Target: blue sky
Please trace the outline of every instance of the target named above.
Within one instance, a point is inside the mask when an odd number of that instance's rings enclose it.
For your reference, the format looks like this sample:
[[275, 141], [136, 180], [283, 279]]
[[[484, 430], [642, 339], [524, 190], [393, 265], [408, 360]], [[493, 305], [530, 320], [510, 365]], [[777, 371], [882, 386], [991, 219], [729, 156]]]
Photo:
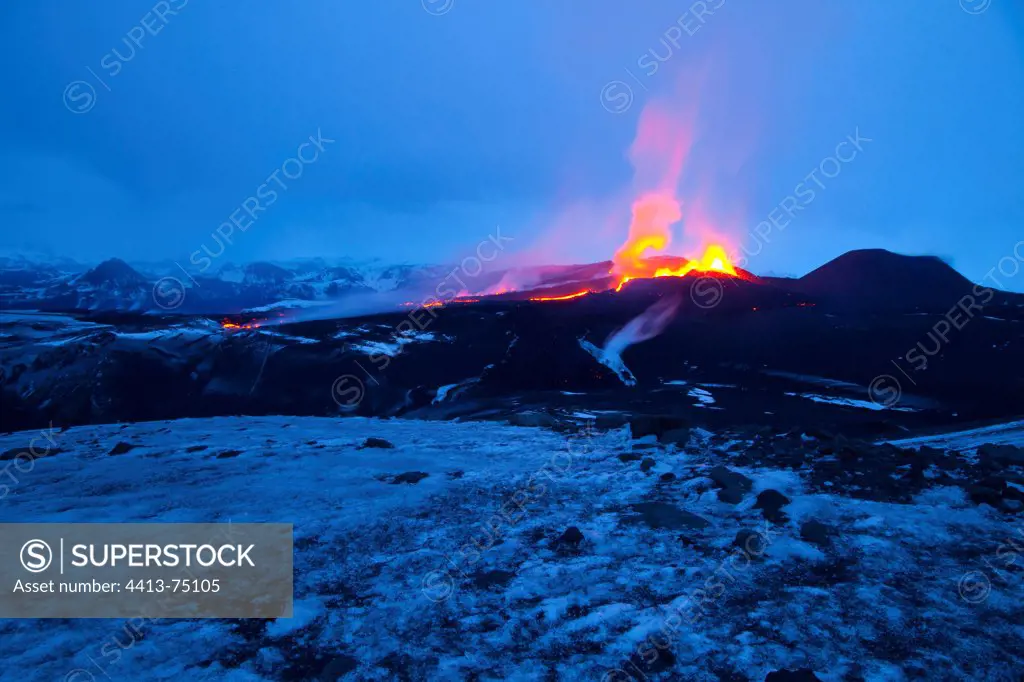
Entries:
[[[693, 139], [679, 188], [685, 205], [698, 206], [736, 246], [761, 241], [750, 233], [855, 130], [870, 140], [784, 227], [773, 229], [749, 267], [756, 272], [800, 274], [851, 248], [870, 247], [940, 255], [978, 281], [1024, 237], [1024, 7], [1010, 0], [967, 0], [762, 3], [749, 0], [623, 3], [612, 0], [338, 2], [334, 0], [228, 3], [183, 0], [86, 3], [17, 0], [0, 6], [0, 47], [6, 65], [0, 122], [0, 248], [41, 250], [82, 259], [188, 259], [298, 148], [318, 131], [331, 141], [244, 231], [235, 231], [227, 260], [278, 259], [314, 255], [429, 262], [468, 256], [499, 224], [523, 259], [582, 262], [609, 258], [625, 236], [639, 181], [627, 154], [645, 107], [692, 118]], [[1023, 273], [1005, 283], [1024, 291]]]

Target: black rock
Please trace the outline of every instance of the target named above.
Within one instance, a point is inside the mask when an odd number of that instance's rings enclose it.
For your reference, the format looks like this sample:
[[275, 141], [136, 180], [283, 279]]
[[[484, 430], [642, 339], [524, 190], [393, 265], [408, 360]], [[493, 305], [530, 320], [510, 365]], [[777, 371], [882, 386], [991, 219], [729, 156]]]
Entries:
[[221, 459], [232, 458], [236, 457], [243, 452], [240, 450], [226, 450], [217, 454], [215, 458]]
[[626, 463], [634, 461], [638, 461], [642, 459], [642, 456], [634, 453], [623, 453], [618, 455], [618, 457], [622, 462]]
[[359, 445], [357, 449], [375, 448], [380, 449], [393, 449], [395, 446], [389, 441], [382, 438], [370, 437], [365, 439], [361, 445]]
[[512, 580], [516, 576], [513, 572], [497, 569], [496, 570], [484, 571], [477, 573], [473, 576], [473, 581], [475, 586], [480, 589], [487, 589], [491, 587], [499, 587], [503, 586]]
[[565, 530], [562, 534], [556, 541], [556, 545], [560, 547], [568, 547], [577, 548], [585, 539], [585, 538], [581, 531], [576, 526], [571, 526]]
[[765, 682], [821, 682], [820, 678], [816, 676], [812, 670], [808, 669], [799, 669], [794, 671], [786, 670], [780, 670], [771, 672], [765, 677]]
[[629, 422], [632, 438], [637, 439], [654, 434], [659, 439], [670, 432], [688, 427], [688, 422], [685, 418], [666, 415], [634, 415]]
[[968, 494], [972, 502], [978, 505], [987, 504], [997, 509], [1000, 508], [1002, 501], [1002, 491], [985, 486], [977, 485], [972, 485], [967, 488]]
[[676, 480], [676, 475], [671, 472], [666, 472], [659, 477], [659, 481], [664, 482], [670, 482]]
[[632, 505], [632, 509], [640, 514], [641, 520], [650, 527], [657, 529], [661, 528], [670, 530], [693, 529], [702, 529], [708, 526], [709, 522], [698, 516], [667, 503], [659, 502], [645, 502]]
[[977, 482], [977, 486], [988, 488], [997, 491], [1001, 496], [1006, 488], [1006, 480], [998, 476], [989, 476], [982, 479]]
[[44, 447], [40, 450], [33, 448], [16, 448], [8, 450], [0, 454], [0, 461], [14, 460], [18, 458], [22, 455], [21, 460], [23, 462], [27, 459], [36, 459], [56, 455], [62, 451], [57, 448]]
[[129, 443], [122, 442], [118, 442], [108, 453], [108, 455], [118, 455], [125, 454], [137, 446]]
[[822, 546], [827, 545], [832, 531], [830, 527], [816, 520], [810, 520], [801, 525], [800, 535], [805, 541]]
[[1003, 489], [1002, 494], [1004, 500], [1016, 500], [1024, 502], [1024, 492], [1018, 488], [1010, 485], [1008, 485]]
[[1007, 444], [984, 444], [978, 448], [977, 454], [981, 460], [990, 460], [1002, 464], [1015, 464], [1019, 465], [1024, 464], [1024, 448], [1014, 446]]
[[754, 508], [761, 509], [764, 518], [775, 523], [784, 523], [786, 516], [780, 509], [790, 503], [789, 498], [777, 491], [772, 489], [768, 489], [760, 493]]
[[718, 500], [724, 503], [735, 505], [742, 501], [744, 495], [743, 491], [735, 487], [726, 487], [718, 490], [717, 493]]
[[733, 546], [739, 547], [742, 551], [750, 557], [757, 557], [763, 554], [767, 546], [767, 541], [764, 536], [757, 532], [747, 529], [741, 529], [737, 534], [733, 542]]
[[674, 444], [681, 447], [686, 446], [689, 442], [691, 434], [689, 428], [676, 428], [658, 435], [657, 439], [660, 443], [667, 444]]
[[[656, 646], [647, 649], [644, 654], [638, 652], [631, 655], [628, 663], [623, 664], [624, 669], [634, 670], [644, 675], [655, 675], [672, 669], [678, 660], [669, 648], [662, 648]], [[632, 675], [627, 679], [643, 679]]]
[[417, 483], [430, 475], [426, 473], [417, 471], [410, 471], [412, 472], [407, 472], [394, 476], [390, 481], [391, 484], [401, 484], [403, 483], [412, 485]]
[[640, 465], [641, 471], [645, 473], [655, 466], [655, 460], [651, 458], [644, 458]]
[[745, 492], [751, 490], [752, 486], [752, 481], [748, 478], [723, 466], [719, 465], [712, 468], [707, 475], [720, 488], [734, 488]]

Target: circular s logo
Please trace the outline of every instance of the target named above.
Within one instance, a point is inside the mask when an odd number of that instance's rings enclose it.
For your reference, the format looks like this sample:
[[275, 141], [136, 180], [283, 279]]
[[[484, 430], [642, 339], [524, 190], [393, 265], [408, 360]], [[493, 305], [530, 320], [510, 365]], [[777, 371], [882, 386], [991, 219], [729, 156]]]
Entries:
[[37, 573], [44, 571], [49, 567], [52, 561], [52, 550], [46, 542], [37, 539], [33, 539], [25, 543], [22, 547], [20, 553], [20, 560], [24, 568], [30, 572]]
[[691, 284], [690, 293], [691, 300], [699, 307], [703, 309], [709, 309], [713, 308], [719, 304], [724, 296], [724, 287], [718, 278], [708, 276], [704, 276], [697, 279]]
[[902, 396], [902, 392], [900, 382], [892, 375], [885, 374], [875, 377], [869, 385], [868, 392], [870, 400], [877, 405], [883, 408], [889, 408], [898, 403]]
[[963, 600], [971, 604], [978, 604], [986, 600], [991, 592], [991, 584], [986, 574], [981, 571], [971, 571], [962, 576], [958, 584], [958, 590], [960, 595]]
[[621, 114], [628, 110], [631, 106], [634, 100], [634, 94], [631, 87], [625, 82], [618, 80], [608, 82], [601, 90], [600, 97], [602, 105], [606, 111], [615, 114]]
[[340, 408], [344, 410], [353, 410], [357, 409], [365, 394], [365, 387], [362, 381], [357, 377], [350, 374], [346, 374], [337, 378], [332, 385], [331, 392], [333, 399]]
[[165, 310], [172, 310], [181, 306], [185, 299], [185, 286], [180, 280], [174, 277], [163, 277], [155, 283], [152, 292], [152, 296], [155, 303], [161, 308]]
[[77, 80], [68, 84], [65, 89], [63, 95], [63, 100], [67, 109], [73, 113], [78, 114], [88, 113], [96, 105], [96, 89], [90, 84], [81, 80]]

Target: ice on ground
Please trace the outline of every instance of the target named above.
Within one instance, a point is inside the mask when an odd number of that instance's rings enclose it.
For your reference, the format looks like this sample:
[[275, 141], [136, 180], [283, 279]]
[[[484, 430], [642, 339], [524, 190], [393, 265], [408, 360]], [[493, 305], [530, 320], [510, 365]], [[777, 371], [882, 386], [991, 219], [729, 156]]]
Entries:
[[836, 396], [827, 396], [816, 394], [800, 394], [786, 391], [785, 395], [793, 397], [801, 397], [815, 402], [867, 409], [877, 411], [885, 410], [902, 411], [916, 411], [914, 408], [890, 406], [875, 402]]
[[[385, 355], [391, 357], [395, 357], [400, 354], [406, 345], [418, 342], [451, 342], [451, 337], [435, 334], [431, 332], [418, 332], [414, 330], [407, 330], [392, 336], [390, 341], [382, 341], [368, 340], [357, 343], [349, 344], [351, 349], [368, 355], [375, 356]], [[334, 338], [344, 338], [338, 336]]]
[[706, 406], [715, 404], [715, 400], [710, 392], [703, 388], [695, 387], [688, 390], [688, 395], [698, 401], [698, 406]]
[[436, 394], [432, 402], [432, 403], [436, 404], [444, 401], [448, 393], [459, 384], [449, 384], [440, 387], [437, 389]]
[[615, 353], [611, 353], [582, 338], [578, 340], [581, 347], [601, 364], [612, 370], [624, 385], [629, 386], [636, 386], [636, 378], [624, 363], [619, 355]]
[[[1014, 517], [969, 502], [960, 489], [937, 485], [900, 504], [853, 498], [838, 486], [814, 493], [803, 470], [732, 465], [716, 434], [698, 430], [685, 450], [648, 443], [643, 454], [675, 478], [665, 481], [622, 454], [630, 448], [621, 431], [594, 432], [584, 426], [563, 433], [494, 423], [278, 417], [253, 417], [77, 427], [53, 434], [58, 452], [37, 460], [9, 486], [0, 509], [0, 522], [287, 522], [295, 525], [295, 617], [270, 622], [215, 620], [149, 622], [141, 639], [109, 658], [103, 649], [126, 625], [119, 621], [0, 621], [5, 648], [5, 675], [19, 680], [65, 679], [79, 668], [99, 679], [181, 680], [394, 679], [398, 670], [412, 679], [598, 679], [640, 650], [651, 652], [651, 637], [665, 643], [674, 661], [664, 680], [763, 679], [771, 669], [808, 667], [825, 679], [934, 678], [937, 670], [948, 679], [1010, 679], [1020, 668], [1023, 580], [1003, 564], [999, 549], [1015, 536]], [[754, 489], [737, 505], [724, 504], [708, 486], [707, 471], [721, 463], [751, 478]], [[645, 520], [633, 507], [656, 501], [670, 518], [674, 509], [705, 519], [704, 527], [668, 528]], [[787, 495], [789, 523], [768, 524], [754, 505], [757, 493], [768, 488]], [[738, 561], [734, 541], [740, 530], [761, 532], [768, 542], [762, 558]], [[984, 601], [962, 591], [962, 577], [978, 570], [991, 574], [991, 592]], [[799, 534], [803, 522], [820, 520], [835, 531], [828, 546], [813, 545]], [[0, 452], [26, 446], [39, 432], [0, 435]], [[391, 485], [389, 477], [412, 470], [428, 474], [414, 485]], [[584, 535], [578, 547], [559, 546], [558, 539], [572, 525]], [[393, 450], [358, 449], [370, 436], [390, 440]], [[107, 453], [118, 440], [136, 446], [121, 456]]]
[[917, 448], [923, 446], [928, 446], [964, 452], [975, 450], [982, 445], [989, 443], [995, 444], [1024, 445], [1024, 420], [952, 432], [886, 441], [901, 448]]

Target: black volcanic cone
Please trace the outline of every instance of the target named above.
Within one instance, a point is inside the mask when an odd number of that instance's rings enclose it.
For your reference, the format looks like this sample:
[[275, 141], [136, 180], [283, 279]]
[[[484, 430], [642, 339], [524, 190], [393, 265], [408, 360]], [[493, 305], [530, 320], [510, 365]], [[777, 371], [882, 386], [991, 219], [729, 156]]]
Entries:
[[906, 311], [923, 310], [938, 311], [947, 310], [963, 297], [972, 292], [973, 284], [942, 260], [933, 256], [906, 256], [879, 249], [849, 251], [793, 282], [794, 290], [827, 302], [830, 307], [851, 311]]

